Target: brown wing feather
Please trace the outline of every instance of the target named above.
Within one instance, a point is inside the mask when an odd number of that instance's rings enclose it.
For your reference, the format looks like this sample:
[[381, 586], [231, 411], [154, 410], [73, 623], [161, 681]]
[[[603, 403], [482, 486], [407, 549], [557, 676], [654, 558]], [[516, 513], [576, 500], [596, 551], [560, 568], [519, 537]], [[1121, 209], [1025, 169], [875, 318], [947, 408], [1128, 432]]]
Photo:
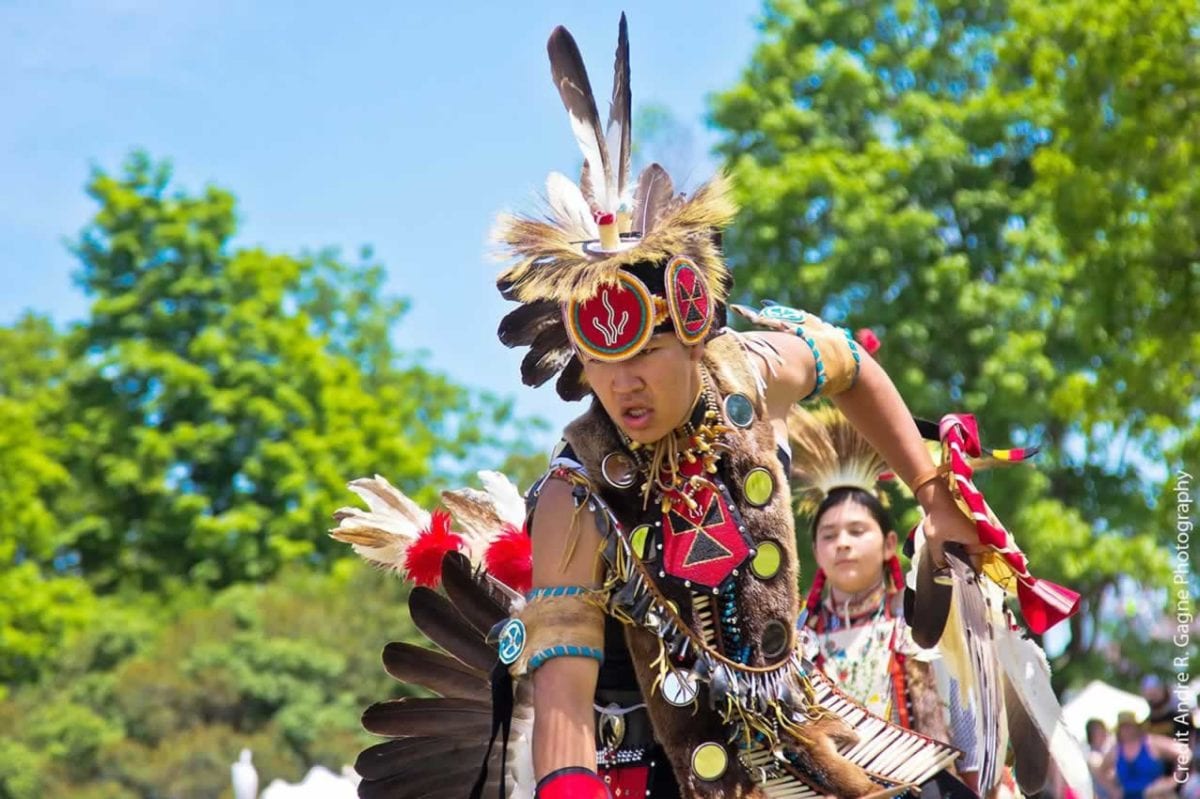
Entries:
[[439, 738], [398, 738], [362, 750], [355, 762], [355, 771], [365, 780], [381, 780], [403, 773], [406, 766], [414, 762], [460, 762], [467, 761], [480, 765], [486, 748], [486, 740], [474, 741]]
[[561, 326], [547, 328], [535, 339], [522, 361], [521, 368], [522, 380], [524, 384], [535, 387], [542, 385], [559, 372], [573, 356], [565, 328]]
[[479, 580], [475, 577], [469, 560], [461, 552], [450, 552], [443, 559], [442, 582], [448, 596], [462, 615], [485, 637], [497, 623], [507, 618], [510, 612], [508, 607], [500, 602], [493, 596], [486, 583]]
[[556, 391], [561, 398], [568, 401], [577, 401], [587, 396], [590, 390], [584, 377], [582, 363], [577, 356], [571, 358], [563, 368], [556, 383]]
[[[564, 105], [573, 121], [573, 128], [585, 155], [585, 161], [592, 170], [601, 169], [601, 174], [594, 177], [602, 183], [612, 174], [599, 115], [586, 70], [579, 48], [570, 33], [563, 26], [557, 26], [546, 43], [551, 67], [552, 78]], [[595, 159], [599, 163], [591, 163]]]
[[1022, 793], [1027, 796], [1038, 794], [1044, 789], [1049, 776], [1051, 754], [1046, 741], [1037, 725], [1029, 715], [1016, 689], [1005, 674], [1004, 679], [1004, 702], [1007, 713], [1009, 740], [1013, 753], [1016, 778]]
[[622, 12], [619, 23], [618, 45], [615, 53], [613, 86], [608, 126], [611, 135], [614, 125], [618, 125], [619, 137], [615, 151], [610, 148], [609, 156], [616, 158], [615, 168], [618, 194], [623, 195], [629, 178], [631, 155], [631, 108], [632, 104], [631, 91], [628, 33], [626, 15]]
[[658, 220], [666, 210], [674, 192], [673, 183], [668, 173], [658, 163], [653, 163], [641, 171], [635, 193], [633, 211], [633, 230], [639, 232], [644, 236], [653, 230]]
[[382, 657], [385, 669], [389, 675], [402, 682], [421, 686], [444, 697], [449, 697], [490, 701], [489, 685], [485, 674], [463, 664], [455, 658], [424, 647], [404, 642], [391, 642], [384, 647]]
[[522, 305], [508, 314], [502, 319], [498, 329], [498, 339], [507, 347], [529, 346], [537, 336], [547, 328], [556, 324], [561, 325], [561, 312], [558, 303], [551, 301], [539, 301]]
[[410, 594], [409, 603], [410, 613], [415, 624], [427, 637], [449, 654], [465, 664], [488, 675], [497, 659], [496, 650], [486, 643], [480, 633], [463, 618], [448, 599], [427, 588], [415, 587]]
[[397, 700], [389, 700], [373, 704], [363, 713], [361, 725], [371, 733], [393, 737], [421, 737], [458, 739], [468, 741], [486, 741], [490, 733], [492, 711], [489, 703], [455, 698], [422, 698], [407, 697]]

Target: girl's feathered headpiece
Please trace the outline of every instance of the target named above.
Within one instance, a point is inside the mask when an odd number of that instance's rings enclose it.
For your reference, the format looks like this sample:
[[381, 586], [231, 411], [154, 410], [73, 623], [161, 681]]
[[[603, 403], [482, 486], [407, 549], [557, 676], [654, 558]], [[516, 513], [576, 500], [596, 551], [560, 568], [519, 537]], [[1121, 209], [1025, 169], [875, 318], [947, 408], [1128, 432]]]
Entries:
[[523, 382], [538, 387], [562, 371], [556, 387], [563, 399], [579, 399], [587, 393], [578, 352], [599, 360], [620, 361], [635, 355], [655, 332], [672, 331], [687, 345], [706, 339], [732, 284], [720, 251], [717, 234], [736, 215], [727, 180], [720, 174], [689, 197], [675, 194], [671, 178], [658, 163], [645, 168], [635, 183], [631, 179], [631, 101], [629, 52], [626, 18], [622, 13], [615, 61], [613, 89], [607, 126], [603, 128], [581, 54], [571, 34], [560, 25], [547, 42], [552, 74], [585, 161], [578, 184], [559, 172], [551, 172], [546, 183], [547, 212], [543, 218], [502, 215], [492, 235], [503, 257], [513, 261], [496, 282], [503, 296], [522, 304], [503, 319], [497, 335], [508, 347], [530, 347], [521, 367]]
[[791, 476], [796, 488], [797, 508], [802, 514], [813, 515], [826, 496], [839, 486], [859, 488], [884, 500], [879, 481], [888, 470], [886, 462], [847, 419], [834, 406], [824, 406], [812, 411], [794, 405], [787, 420], [793, 458]]

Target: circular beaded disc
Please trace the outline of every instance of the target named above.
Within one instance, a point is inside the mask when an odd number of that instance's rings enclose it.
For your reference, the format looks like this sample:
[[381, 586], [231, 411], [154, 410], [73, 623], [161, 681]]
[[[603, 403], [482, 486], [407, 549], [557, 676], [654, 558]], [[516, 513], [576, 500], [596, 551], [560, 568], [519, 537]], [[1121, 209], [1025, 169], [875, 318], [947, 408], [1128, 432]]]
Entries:
[[691, 769], [698, 779], [709, 781], [719, 780], [724, 774], [728, 766], [728, 755], [723, 745], [713, 742], [708, 742], [699, 745], [693, 750], [691, 758]]
[[644, 524], [635, 528], [630, 535], [630, 544], [637, 557], [641, 560], [646, 560], [647, 546], [651, 529], [649, 525]]
[[764, 541], [756, 544], [756, 552], [750, 564], [751, 571], [759, 579], [766, 580], [775, 576], [781, 567], [783, 558], [779, 545], [772, 541]]
[[514, 618], [507, 621], [502, 628], [498, 637], [499, 659], [504, 665], [511, 665], [519, 658], [525, 647], [526, 635], [526, 628], [522, 621]]
[[748, 397], [740, 393], [734, 393], [727, 396], [724, 401], [724, 408], [727, 417], [732, 424], [740, 428], [748, 428], [754, 420], [754, 408]]
[[706, 282], [698, 267], [685, 256], [677, 256], [668, 263], [665, 272], [665, 283], [669, 310], [678, 338], [686, 345], [693, 345], [704, 339], [712, 325], [713, 317], [713, 302]]
[[661, 693], [666, 702], [677, 707], [684, 707], [693, 703], [698, 695], [699, 689], [697, 681], [692, 674], [675, 669], [670, 669], [664, 677], [661, 686]]
[[621, 272], [616, 284], [603, 286], [596, 295], [582, 302], [571, 300], [566, 309], [567, 328], [573, 342], [580, 351], [597, 360], [611, 362], [624, 360], [633, 356], [643, 348], [653, 334], [655, 310], [652, 295], [643, 283], [634, 276]]
[[754, 506], [761, 507], [769, 503], [775, 487], [774, 479], [768, 470], [762, 467], [753, 468], [746, 476], [743, 485], [743, 489], [746, 500]]

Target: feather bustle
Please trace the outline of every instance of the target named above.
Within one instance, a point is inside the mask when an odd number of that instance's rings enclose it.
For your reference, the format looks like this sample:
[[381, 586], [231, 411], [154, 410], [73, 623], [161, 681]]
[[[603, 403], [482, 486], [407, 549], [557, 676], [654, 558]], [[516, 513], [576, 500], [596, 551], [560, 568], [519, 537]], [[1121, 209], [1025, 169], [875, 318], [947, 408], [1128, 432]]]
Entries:
[[449, 600], [432, 590], [417, 586], [409, 595], [409, 608], [414, 624], [432, 641], [449, 654], [468, 666], [488, 674], [498, 658], [496, 651], [486, 643], [476, 629], [465, 620]]
[[442, 583], [450, 599], [462, 616], [478, 630], [482, 636], [486, 636], [497, 623], [509, 616], [510, 609], [500, 603], [490, 591], [487, 583], [477, 579], [467, 558], [460, 553], [448, 553], [443, 560], [442, 571]]
[[797, 509], [804, 515], [813, 515], [822, 500], [834, 489], [840, 487], [855, 487], [876, 494], [878, 477], [888, 469], [886, 461], [835, 407], [826, 406], [810, 411], [795, 405], [788, 414], [787, 425], [793, 454], [792, 479], [797, 485]]
[[376, 703], [367, 708], [362, 717], [362, 726], [374, 734], [396, 737], [440, 737], [472, 741], [485, 740], [490, 730], [491, 710], [489, 703], [455, 698], [405, 698]]
[[445, 759], [480, 763], [486, 748], [486, 741], [465, 741], [457, 739], [431, 738], [416, 738], [410, 737], [390, 740], [370, 747], [359, 753], [354, 765], [355, 771], [365, 780], [378, 781], [403, 773], [405, 766], [413, 762], [444, 762]]
[[486, 675], [445, 654], [425, 647], [403, 642], [390, 642], [384, 648], [382, 658], [386, 673], [402, 683], [419, 685], [444, 697], [489, 701], [489, 689]]

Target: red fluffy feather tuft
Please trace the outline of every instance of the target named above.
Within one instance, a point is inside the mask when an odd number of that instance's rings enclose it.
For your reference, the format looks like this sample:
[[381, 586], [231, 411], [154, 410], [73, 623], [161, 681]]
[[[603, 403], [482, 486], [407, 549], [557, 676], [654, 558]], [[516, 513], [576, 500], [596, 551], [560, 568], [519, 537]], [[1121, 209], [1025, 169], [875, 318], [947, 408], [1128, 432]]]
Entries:
[[523, 593], [530, 589], [532, 580], [532, 565], [531, 546], [529, 538], [524, 531], [505, 523], [502, 533], [491, 543], [485, 554], [485, 563], [488, 573], [513, 589]]
[[404, 568], [409, 579], [417, 585], [434, 588], [440, 584], [442, 562], [445, 555], [449, 552], [463, 549], [463, 541], [461, 535], [451, 532], [451, 517], [448, 511], [443, 509], [433, 510], [430, 527], [420, 533], [418, 537], [408, 548], [404, 560]]

